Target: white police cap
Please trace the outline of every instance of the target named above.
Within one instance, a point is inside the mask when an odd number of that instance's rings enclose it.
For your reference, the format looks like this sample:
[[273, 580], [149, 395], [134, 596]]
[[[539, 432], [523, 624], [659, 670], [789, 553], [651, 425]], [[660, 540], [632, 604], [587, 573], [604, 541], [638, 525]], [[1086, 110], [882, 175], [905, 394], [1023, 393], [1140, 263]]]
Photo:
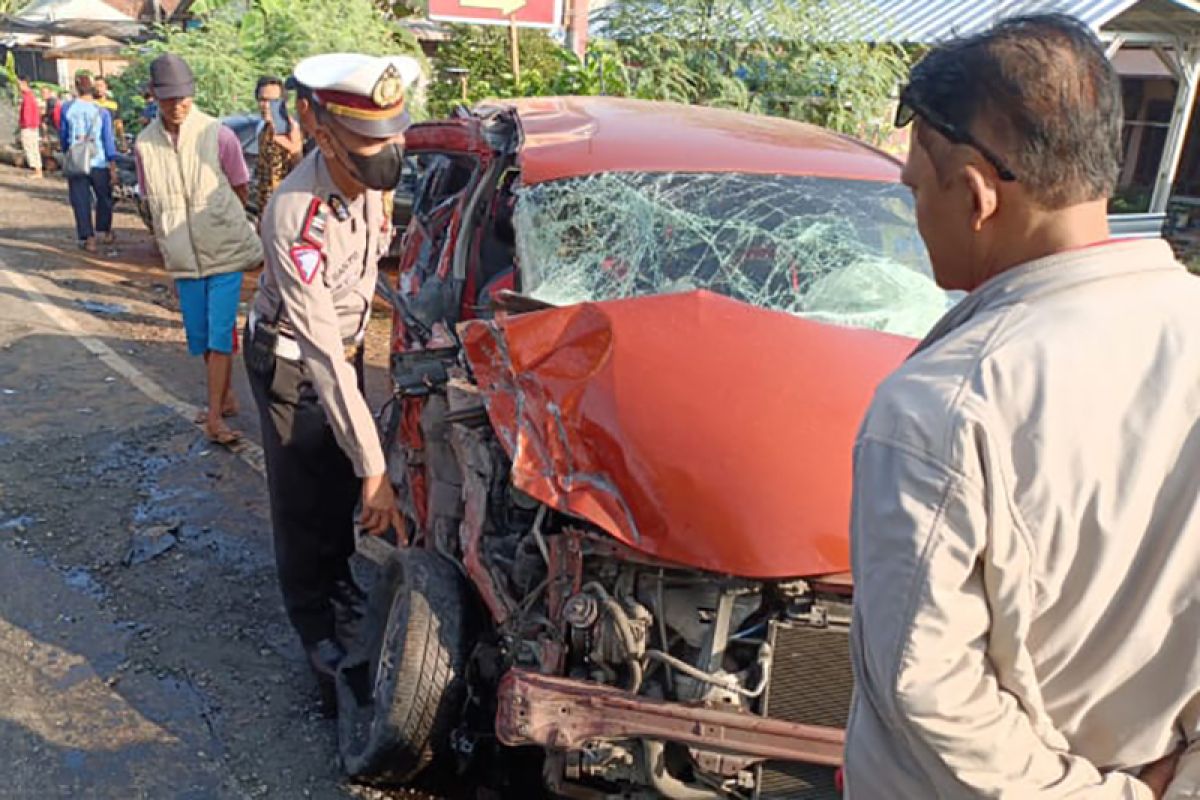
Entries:
[[315, 102], [347, 128], [364, 136], [376, 138], [389, 138], [404, 131], [411, 121], [406, 107], [406, 93], [421, 77], [421, 67], [417, 60], [409, 56], [375, 56], [351, 53], [313, 55], [298, 63], [293, 72], [294, 81], [311, 90]]

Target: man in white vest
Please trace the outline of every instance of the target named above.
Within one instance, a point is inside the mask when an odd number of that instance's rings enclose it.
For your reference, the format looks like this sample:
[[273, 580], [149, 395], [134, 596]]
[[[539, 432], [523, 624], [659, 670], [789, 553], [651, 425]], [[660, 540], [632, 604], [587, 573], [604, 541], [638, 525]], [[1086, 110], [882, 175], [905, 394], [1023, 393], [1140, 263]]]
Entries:
[[136, 139], [136, 153], [141, 189], [149, 204], [155, 238], [168, 273], [175, 279], [190, 353], [204, 358], [207, 370], [208, 408], [196, 419], [212, 442], [228, 446], [238, 443], [242, 435], [223, 421], [238, 410], [229, 384], [243, 271], [262, 263], [262, 246], [243, 209], [248, 195], [249, 172], [234, 132], [193, 106], [194, 78], [186, 62], [170, 53], [153, 60], [150, 69], [150, 86], [159, 105], [159, 114]]

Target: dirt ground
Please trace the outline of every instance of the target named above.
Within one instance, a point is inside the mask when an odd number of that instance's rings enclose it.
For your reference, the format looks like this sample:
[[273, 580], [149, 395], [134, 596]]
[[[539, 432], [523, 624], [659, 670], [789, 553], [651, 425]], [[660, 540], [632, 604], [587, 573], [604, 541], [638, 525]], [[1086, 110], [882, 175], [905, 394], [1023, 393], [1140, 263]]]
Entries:
[[[393, 796], [346, 785], [338, 773], [334, 724], [318, 714], [315, 689], [283, 612], [275, 580], [256, 414], [239, 360], [233, 373], [243, 413], [233, 421], [252, 442], [239, 455], [209, 444], [189, 418], [204, 397], [201, 364], [187, 355], [177, 305], [150, 238], [128, 205], [117, 207], [117, 248], [91, 258], [76, 247], [64, 181], [53, 177], [37, 183], [16, 169], [0, 166], [0, 677], [0, 798], [332, 798]], [[386, 395], [387, 312], [380, 306], [368, 338], [369, 387], [376, 408]], [[245, 298], [252, 292], [253, 276], [246, 276]]]

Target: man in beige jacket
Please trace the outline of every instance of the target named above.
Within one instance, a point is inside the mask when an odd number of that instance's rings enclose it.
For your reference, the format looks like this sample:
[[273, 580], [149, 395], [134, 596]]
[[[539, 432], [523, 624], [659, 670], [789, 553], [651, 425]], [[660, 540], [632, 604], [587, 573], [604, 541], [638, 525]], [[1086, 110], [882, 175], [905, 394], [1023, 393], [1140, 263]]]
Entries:
[[938, 46], [914, 68], [896, 122], [916, 126], [903, 178], [915, 196], [918, 223], [941, 287], [969, 292], [877, 392], [855, 446], [852, 554], [856, 596], [851, 648], [856, 681], [845, 755], [847, 797], [852, 800], [900, 798], [1200, 798], [1200, 459], [1200, 279], [1187, 275], [1163, 240], [1111, 241], [1105, 203], [1117, 175], [1122, 117], [1120, 83], [1091, 31], [1068, 17], [1040, 16], [1005, 21], [984, 34]]

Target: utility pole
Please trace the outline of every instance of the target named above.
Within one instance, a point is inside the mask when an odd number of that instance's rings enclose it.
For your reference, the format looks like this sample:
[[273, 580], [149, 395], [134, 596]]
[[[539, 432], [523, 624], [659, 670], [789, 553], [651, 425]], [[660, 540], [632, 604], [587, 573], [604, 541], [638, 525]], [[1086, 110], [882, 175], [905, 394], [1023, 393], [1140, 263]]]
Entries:
[[520, 83], [519, 43], [518, 28], [515, 15], [509, 15], [509, 22], [511, 62], [514, 83]]
[[569, 4], [568, 17], [568, 31], [571, 50], [582, 60], [585, 56], [588, 40], [589, 0], [568, 0]]

